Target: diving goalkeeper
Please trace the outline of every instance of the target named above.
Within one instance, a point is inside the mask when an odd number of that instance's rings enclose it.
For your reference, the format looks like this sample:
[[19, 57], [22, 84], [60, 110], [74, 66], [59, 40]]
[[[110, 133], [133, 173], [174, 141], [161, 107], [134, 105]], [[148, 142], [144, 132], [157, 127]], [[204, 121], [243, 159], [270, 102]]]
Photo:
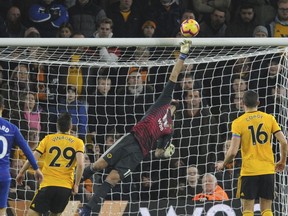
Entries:
[[121, 138], [108, 149], [96, 162], [85, 168], [83, 175], [83, 180], [90, 178], [96, 171], [100, 171], [109, 166], [113, 168], [103, 183], [88, 202], [80, 211], [80, 216], [88, 216], [92, 213], [100, 213], [101, 205], [107, 194], [118, 182], [128, 176], [140, 163], [156, 145], [155, 156], [159, 158], [164, 158], [171, 157], [176, 149], [172, 143], [171, 145], [171, 140], [173, 133], [173, 120], [172, 118], [176, 110], [176, 106], [178, 102], [172, 99], [172, 96], [177, 79], [181, 71], [184, 61], [187, 57], [191, 46], [191, 41], [185, 40], [181, 43], [180, 55], [177, 60], [170, 75], [169, 80], [160, 96], [145, 114], [141, 120], [131, 129], [131, 132]]

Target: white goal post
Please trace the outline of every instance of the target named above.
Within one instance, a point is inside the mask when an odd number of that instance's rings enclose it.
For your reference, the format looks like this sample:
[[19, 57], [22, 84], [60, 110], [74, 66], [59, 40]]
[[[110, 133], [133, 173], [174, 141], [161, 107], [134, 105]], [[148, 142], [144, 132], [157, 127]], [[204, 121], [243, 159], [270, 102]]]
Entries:
[[[231, 121], [242, 114], [241, 96], [246, 89], [255, 89], [260, 95], [260, 109], [274, 115], [287, 137], [288, 91], [288, 43], [286, 38], [113, 38], [102, 39], [85, 38], [0, 38], [0, 68], [2, 79], [0, 92], [4, 96], [7, 110], [4, 117], [19, 126], [22, 133], [31, 145], [47, 134], [55, 132], [55, 119], [60, 112], [69, 111], [74, 117], [74, 133], [84, 140], [86, 145], [87, 155], [92, 162], [107, 148], [109, 138], [115, 140], [128, 132], [160, 94], [179, 53], [179, 45], [184, 39], [192, 40], [192, 47], [174, 92], [181, 103], [174, 120], [175, 131], [172, 142], [176, 147], [176, 154], [170, 159], [156, 159], [150, 155], [131, 175], [112, 190], [102, 211], [103, 215], [116, 215], [115, 209], [125, 215], [209, 215], [224, 214], [230, 216], [241, 215], [241, 205], [235, 194], [241, 161], [238, 157], [226, 172], [216, 173], [213, 169], [215, 161], [223, 159], [225, 145], [230, 138]], [[222, 188], [226, 191], [229, 199], [224, 201], [193, 201], [194, 194], [201, 192], [201, 179], [206, 172], [213, 174]], [[9, 199], [10, 206], [19, 212], [27, 210], [29, 201], [37, 187], [33, 178], [26, 181], [26, 188], [11, 184]], [[288, 215], [288, 175], [287, 171], [276, 175], [276, 196], [273, 205], [274, 215]], [[71, 199], [83, 204], [107, 175], [105, 171], [94, 176], [92, 186], [89, 182], [82, 185], [78, 195]], [[22, 163], [23, 157], [17, 149], [12, 157], [11, 174], [14, 179]], [[188, 180], [190, 167], [199, 169], [196, 177], [197, 187], [192, 187]], [[27, 111], [28, 96], [31, 91], [36, 103], [32, 111]], [[67, 93], [70, 89], [76, 93], [78, 102], [67, 103]], [[192, 103], [199, 111], [192, 116], [187, 114], [189, 109], [188, 103]], [[273, 139], [272, 143], [276, 158], [279, 158], [279, 146]], [[110, 89], [108, 96], [100, 94], [99, 86]], [[186, 96], [188, 91], [185, 87], [193, 89], [193, 97], [189, 100]], [[255, 215], [259, 215], [259, 205], [255, 204]]]

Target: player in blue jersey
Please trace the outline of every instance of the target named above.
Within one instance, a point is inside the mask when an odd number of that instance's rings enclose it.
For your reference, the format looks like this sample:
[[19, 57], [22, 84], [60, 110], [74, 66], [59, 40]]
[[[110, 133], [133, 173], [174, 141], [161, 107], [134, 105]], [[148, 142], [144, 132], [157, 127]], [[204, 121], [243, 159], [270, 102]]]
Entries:
[[153, 148], [154, 150], [156, 146], [155, 156], [161, 158], [171, 157], [174, 152], [175, 147], [170, 142], [173, 132], [173, 122], [172, 118], [176, 110], [176, 104], [172, 97], [172, 96], [177, 79], [182, 69], [184, 62], [188, 55], [192, 41], [185, 40], [181, 45], [180, 54], [169, 78], [169, 80], [162, 93], [154, 104], [149, 109], [142, 119], [132, 128], [131, 132], [121, 138], [108, 149], [96, 162], [85, 168], [83, 175], [84, 180], [91, 177], [96, 171], [100, 171], [107, 167], [112, 167], [112, 169], [103, 183], [93, 195], [87, 204], [81, 209], [80, 214], [82, 216], [86, 216], [96, 214], [100, 211], [102, 200], [104, 200], [108, 192], [122, 179], [128, 176], [141, 162]]
[[43, 179], [42, 173], [38, 167], [37, 163], [29, 146], [21, 134], [19, 130], [16, 126], [2, 118], [2, 114], [4, 107], [4, 100], [2, 95], [0, 95], [0, 174], [0, 216], [6, 215], [7, 202], [10, 185], [11, 180], [10, 171], [10, 154], [11, 150], [15, 145], [19, 146], [26, 156], [35, 171], [35, 176], [37, 181], [41, 182]]

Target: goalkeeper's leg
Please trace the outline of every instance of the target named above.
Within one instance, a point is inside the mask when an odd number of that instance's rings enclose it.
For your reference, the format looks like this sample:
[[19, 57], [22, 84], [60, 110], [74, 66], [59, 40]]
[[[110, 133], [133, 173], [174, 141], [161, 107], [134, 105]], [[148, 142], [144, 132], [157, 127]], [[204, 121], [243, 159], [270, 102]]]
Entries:
[[109, 174], [106, 179], [103, 183], [94, 193], [92, 197], [84, 207], [80, 213], [81, 216], [90, 216], [91, 212], [93, 216], [93, 214], [97, 214], [100, 212], [103, 201], [104, 201], [107, 194], [120, 180], [120, 176], [117, 170], [112, 170]]
[[97, 161], [91, 164], [84, 169], [82, 177], [82, 181], [83, 181], [90, 178], [95, 172], [102, 170], [108, 166], [108, 164], [103, 158], [99, 158]]

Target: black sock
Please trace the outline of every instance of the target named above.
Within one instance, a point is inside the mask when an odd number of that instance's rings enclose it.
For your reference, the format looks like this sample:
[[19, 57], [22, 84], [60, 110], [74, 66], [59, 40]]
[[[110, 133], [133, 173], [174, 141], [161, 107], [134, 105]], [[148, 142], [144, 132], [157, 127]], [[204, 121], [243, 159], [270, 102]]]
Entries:
[[89, 201], [87, 205], [92, 211], [92, 212], [96, 212], [99, 213], [101, 208], [101, 205], [105, 198], [107, 194], [111, 189], [113, 186], [109, 183], [105, 181], [104, 181], [102, 185], [95, 191], [92, 197]]

